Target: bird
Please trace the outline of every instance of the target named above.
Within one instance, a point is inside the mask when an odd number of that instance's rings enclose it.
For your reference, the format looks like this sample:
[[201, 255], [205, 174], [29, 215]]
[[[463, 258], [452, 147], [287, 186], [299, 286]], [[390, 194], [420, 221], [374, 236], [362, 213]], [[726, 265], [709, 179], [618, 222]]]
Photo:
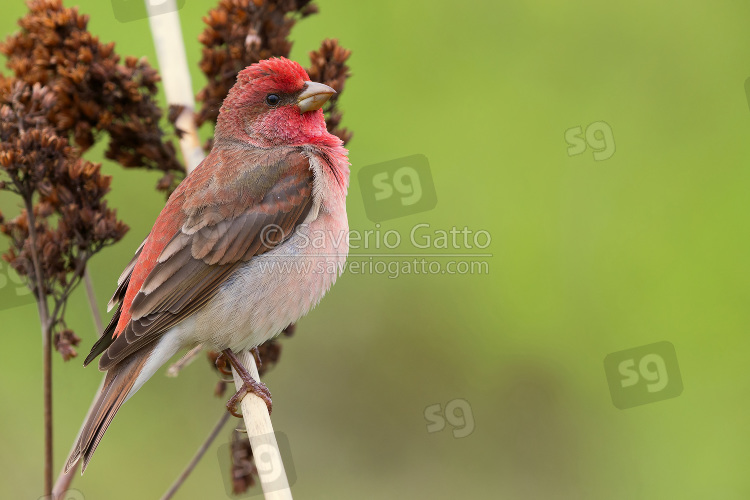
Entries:
[[251, 379], [234, 354], [258, 346], [282, 332], [316, 306], [343, 271], [349, 248], [346, 205], [350, 168], [348, 153], [340, 138], [328, 132], [322, 107], [336, 92], [332, 87], [311, 80], [302, 66], [289, 59], [280, 57], [263, 60], [240, 71], [219, 112], [211, 152], [174, 190], [150, 232], [120, 276], [108, 308], [117, 310], [83, 364], [87, 365], [100, 355], [99, 369], [106, 372], [105, 380], [65, 465], [66, 473], [80, 460], [82, 474], [119, 408], [163, 365], [181, 349], [200, 345], [221, 352], [244, 380], [243, 388], [227, 403], [230, 412], [247, 392], [256, 393], [271, 408], [270, 392], [263, 383]]

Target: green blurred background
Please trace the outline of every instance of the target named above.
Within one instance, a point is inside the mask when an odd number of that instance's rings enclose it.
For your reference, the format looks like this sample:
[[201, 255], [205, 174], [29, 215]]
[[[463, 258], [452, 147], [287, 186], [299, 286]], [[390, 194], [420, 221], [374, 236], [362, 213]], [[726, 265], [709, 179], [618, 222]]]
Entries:
[[[352, 230], [376, 229], [366, 217], [357, 173], [363, 166], [419, 153], [428, 157], [438, 197], [436, 209], [384, 222], [380, 230], [396, 229], [405, 236], [416, 223], [489, 231], [489, 273], [472, 275], [344, 275], [319, 307], [299, 323], [298, 335], [285, 341], [281, 364], [265, 378], [274, 396], [274, 426], [288, 437], [298, 479], [292, 489], [297, 498], [395, 498], [620, 499], [749, 498], [747, 413], [750, 408], [747, 265], [750, 243], [746, 227], [750, 118], [743, 82], [750, 76], [750, 4], [739, 2], [498, 2], [396, 1], [362, 2], [319, 0], [320, 12], [295, 26], [292, 57], [304, 65], [324, 37], [336, 37], [352, 52], [352, 73], [341, 102], [345, 125], [356, 133], [349, 146], [353, 166], [348, 208]], [[225, 400], [211, 396], [216, 379], [202, 357], [175, 380], [160, 373], [121, 410], [85, 475], [73, 484], [88, 499], [158, 498], [178, 475], [222, 412]], [[41, 493], [43, 447], [40, 337], [34, 305], [0, 310], [3, 345], [0, 367], [1, 498], [37, 498]], [[664, 340], [674, 343], [685, 391], [678, 397], [621, 411], [612, 405], [603, 366], [606, 354]], [[97, 295], [103, 308], [124, 265], [149, 229], [165, 200], [153, 189], [157, 176], [104, 161], [104, 171], [115, 177], [109, 201], [132, 228], [123, 242], [101, 253], [90, 263]], [[101, 377], [95, 368], [82, 369], [81, 357], [65, 364], [55, 355], [55, 467], [61, 466]], [[147, 19], [118, 23], [108, 1], [79, 0], [81, 10], [91, 15], [90, 29], [125, 55], [145, 56], [156, 65]], [[606, 161], [594, 161], [591, 151], [568, 157], [565, 130], [603, 120], [611, 126], [617, 152]], [[229, 425], [176, 498], [225, 498], [217, 449], [228, 442]], [[449, 423], [443, 431], [428, 433], [425, 408], [460, 398], [471, 404], [474, 432], [455, 439]], [[187, 0], [180, 13], [195, 90], [205, 82], [199, 70], [201, 18], [214, 1]], [[83, 339], [80, 351], [88, 351], [96, 336], [81, 288], [71, 301], [67, 321]], [[26, 8], [17, 0], [4, 3], [0, 34], [10, 34]], [[10, 215], [18, 201], [3, 193], [0, 208]], [[398, 253], [433, 253], [403, 244]], [[102, 162], [101, 146], [89, 158]]]

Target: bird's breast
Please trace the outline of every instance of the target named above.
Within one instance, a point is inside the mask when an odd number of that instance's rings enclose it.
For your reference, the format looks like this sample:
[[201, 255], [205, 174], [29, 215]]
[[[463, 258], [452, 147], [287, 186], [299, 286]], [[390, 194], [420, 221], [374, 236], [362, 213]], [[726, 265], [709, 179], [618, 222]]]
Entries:
[[348, 251], [348, 226], [345, 213], [331, 213], [321, 210], [316, 219], [299, 226], [290, 238], [273, 250], [255, 257], [235, 271], [208, 305], [196, 314], [196, 342], [207, 343], [217, 349], [231, 348], [240, 350], [256, 346], [277, 335], [290, 324], [297, 321], [319, 302], [343, 271]]

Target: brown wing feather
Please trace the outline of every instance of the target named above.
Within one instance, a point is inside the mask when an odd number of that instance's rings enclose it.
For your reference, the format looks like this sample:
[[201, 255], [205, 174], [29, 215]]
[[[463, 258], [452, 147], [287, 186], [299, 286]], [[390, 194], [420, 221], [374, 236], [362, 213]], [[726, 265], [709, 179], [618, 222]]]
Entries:
[[[291, 235], [297, 226], [304, 221], [312, 206], [313, 175], [307, 158], [297, 152], [286, 156], [271, 170], [277, 174], [259, 202], [238, 210], [236, 198], [242, 191], [243, 185], [249, 182], [269, 182], [266, 178], [257, 176], [257, 168], [238, 175], [234, 198], [230, 198], [231, 189], [227, 189], [224, 203], [201, 206], [186, 203], [184, 208], [188, 217], [180, 232], [176, 234], [163, 250], [156, 265], [151, 271], [133, 300], [130, 309], [131, 319], [124, 331], [118, 335], [103, 354], [99, 364], [101, 370], [107, 370], [126, 357], [158, 339], [160, 335], [204, 306], [237, 268], [255, 256], [263, 254]], [[271, 244], [266, 233], [279, 227], [284, 237]], [[269, 161], [264, 157], [259, 161]]]
[[130, 280], [131, 275], [146, 242], [145, 239], [138, 248], [134, 256], [123, 271], [118, 279], [118, 286], [108, 304], [108, 310], [111, 310], [116, 305], [122, 302], [125, 296]]

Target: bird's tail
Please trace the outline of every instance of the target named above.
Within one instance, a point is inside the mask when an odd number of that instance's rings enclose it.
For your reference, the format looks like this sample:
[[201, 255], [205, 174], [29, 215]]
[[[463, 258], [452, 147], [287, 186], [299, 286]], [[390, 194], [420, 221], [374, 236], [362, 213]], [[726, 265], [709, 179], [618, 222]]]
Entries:
[[[144, 369], [155, 346], [151, 345], [143, 348], [116, 365], [108, 371], [101, 391], [91, 409], [82, 428], [76, 444], [71, 452], [65, 467], [66, 473], [82, 458], [82, 474], [103, 436], [115, 415], [121, 406], [144, 382], [143, 377], [136, 386], [140, 375], [151, 376], [155, 370]], [[148, 374], [144, 372], [153, 372]]]

